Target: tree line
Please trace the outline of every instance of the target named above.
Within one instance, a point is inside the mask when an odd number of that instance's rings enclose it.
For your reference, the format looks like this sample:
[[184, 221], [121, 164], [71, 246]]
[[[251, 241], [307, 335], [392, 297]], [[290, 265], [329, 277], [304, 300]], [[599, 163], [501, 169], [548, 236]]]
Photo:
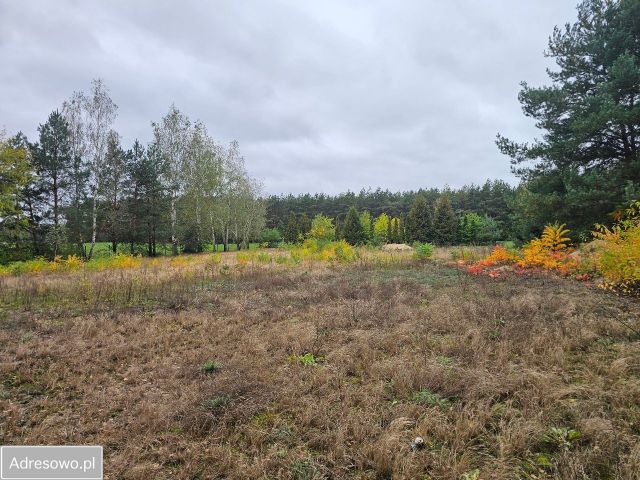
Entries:
[[265, 213], [261, 184], [248, 174], [237, 141], [225, 146], [213, 140], [202, 122], [192, 121], [173, 105], [162, 119], [152, 123], [153, 139], [147, 146], [136, 139], [130, 148], [123, 147], [120, 135], [112, 128], [118, 110], [102, 80], [93, 80], [90, 92], [75, 92], [38, 127], [38, 139], [32, 142], [22, 133], [0, 139], [0, 260], [7, 261], [37, 256], [78, 255], [90, 260], [99, 241], [109, 242], [113, 253], [124, 247], [130, 253], [145, 253], [153, 257], [169, 244], [171, 253], [203, 251], [206, 245], [222, 244], [225, 251], [235, 242], [240, 249], [258, 236], [264, 225]]
[[460, 243], [469, 244], [488, 244], [502, 239], [504, 235], [498, 223], [491, 217], [473, 212], [468, 212], [460, 216], [456, 215], [448, 194], [440, 195], [435, 203], [431, 203], [425, 195], [417, 194], [407, 214], [395, 217], [382, 213], [375, 217], [367, 210], [359, 212], [355, 206], [351, 206], [342, 221], [320, 213], [316, 214], [310, 222], [307, 212], [297, 215], [290, 211], [281, 238], [288, 243], [298, 243], [311, 236], [314, 228], [333, 232], [330, 239], [343, 239], [353, 245], [381, 245], [389, 243], [432, 243], [442, 245], [448, 245]]
[[[358, 193], [348, 192], [333, 196], [324, 194], [273, 195], [266, 198], [267, 226], [279, 229], [288, 242], [309, 231], [309, 220], [320, 214], [333, 219], [339, 238], [342, 228], [347, 222], [352, 206], [358, 213], [362, 221], [366, 242], [380, 243], [397, 243], [403, 241], [416, 241], [442, 243], [487, 243], [521, 236], [516, 230], [517, 224], [512, 206], [519, 190], [500, 180], [486, 182], [481, 186], [476, 185], [466, 186], [459, 189], [421, 189], [417, 191], [393, 192], [386, 190], [362, 190]], [[438, 220], [438, 235], [433, 231]]]

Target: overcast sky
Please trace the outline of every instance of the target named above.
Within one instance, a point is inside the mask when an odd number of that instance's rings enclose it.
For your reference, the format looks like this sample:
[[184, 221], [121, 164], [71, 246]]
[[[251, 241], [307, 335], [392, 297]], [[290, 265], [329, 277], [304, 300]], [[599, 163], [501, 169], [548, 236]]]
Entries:
[[378, 186], [395, 190], [448, 185], [455, 187], [495, 177], [514, 182], [507, 158], [498, 153], [494, 143], [497, 131], [517, 139], [530, 139], [537, 133], [531, 120], [524, 118], [517, 100], [520, 80], [536, 85], [547, 83], [545, 68], [551, 64], [542, 54], [554, 25], [575, 20], [575, 0], [531, 0], [247, 1], [57, 1], [0, 0], [0, 124], [9, 134], [21, 130], [34, 140], [37, 126], [75, 90], [89, 90], [91, 78], [103, 77], [119, 110], [115, 127], [128, 145], [135, 137], [147, 142], [151, 139], [150, 121], [163, 117], [172, 101], [187, 116], [204, 121], [213, 137], [222, 142], [238, 139], [250, 172], [263, 180], [267, 193], [338, 192]]

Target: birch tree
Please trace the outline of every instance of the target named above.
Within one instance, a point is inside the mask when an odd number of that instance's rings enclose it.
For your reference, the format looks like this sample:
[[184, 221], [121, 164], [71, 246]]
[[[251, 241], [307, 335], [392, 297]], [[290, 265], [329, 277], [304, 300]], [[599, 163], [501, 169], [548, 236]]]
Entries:
[[84, 99], [84, 107], [86, 118], [86, 127], [87, 153], [89, 161], [89, 190], [92, 201], [91, 220], [91, 241], [88, 259], [92, 258], [97, 236], [98, 199], [104, 180], [104, 167], [109, 133], [117, 114], [117, 105], [112, 101], [102, 80], [98, 79], [92, 81], [92, 93]]
[[172, 251], [173, 255], [178, 255], [178, 201], [185, 188], [184, 173], [188, 152], [189, 136], [191, 128], [189, 119], [179, 111], [173, 104], [167, 115], [158, 123], [152, 123], [156, 145], [161, 159], [165, 164], [163, 180], [170, 197], [170, 224]]
[[[210, 228], [210, 214], [216, 210], [211, 207], [217, 196], [222, 168], [218, 147], [208, 134], [205, 126], [200, 122], [196, 122], [191, 132], [185, 170], [184, 217], [191, 249], [198, 252], [203, 250], [205, 241], [205, 230]], [[206, 209], [210, 210], [208, 216]]]
[[88, 173], [86, 158], [86, 127], [84, 106], [87, 102], [83, 92], [74, 92], [69, 100], [63, 102], [62, 111], [66, 121], [69, 133], [69, 153], [71, 157], [71, 165], [69, 183], [70, 203], [67, 216], [67, 226], [71, 242], [75, 244], [80, 254], [84, 255], [83, 220], [82, 207], [86, 198], [86, 192]]

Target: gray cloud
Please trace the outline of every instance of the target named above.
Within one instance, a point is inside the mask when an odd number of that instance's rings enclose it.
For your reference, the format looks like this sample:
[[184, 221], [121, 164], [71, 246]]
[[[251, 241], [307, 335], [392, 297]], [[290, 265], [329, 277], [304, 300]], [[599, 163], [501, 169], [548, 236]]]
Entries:
[[120, 109], [116, 125], [125, 142], [151, 139], [150, 121], [159, 119], [173, 102], [193, 119], [201, 119], [220, 142], [238, 139], [251, 172], [262, 179], [269, 193], [359, 190], [363, 187], [401, 189], [483, 182], [487, 178], [501, 178], [514, 182], [507, 159], [499, 154], [493, 142], [497, 131], [525, 140], [537, 134], [532, 122], [522, 116], [516, 97], [521, 79], [534, 84], [546, 83], [545, 68], [551, 65], [542, 55], [553, 26], [575, 19], [575, 2], [509, 0], [440, 2], [435, 0], [324, 2], [272, 1], [219, 2], [189, 1], [0, 1], [0, 125], [12, 132], [21, 130], [34, 139], [37, 126], [75, 90], [87, 89], [93, 77], [103, 77]]

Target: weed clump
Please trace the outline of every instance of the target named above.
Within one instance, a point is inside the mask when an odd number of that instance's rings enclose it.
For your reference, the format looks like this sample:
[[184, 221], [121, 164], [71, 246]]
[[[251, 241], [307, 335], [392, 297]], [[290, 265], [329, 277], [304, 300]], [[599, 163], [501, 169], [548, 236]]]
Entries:
[[427, 389], [422, 389], [412, 395], [412, 400], [416, 403], [440, 408], [442, 410], [448, 410], [451, 406], [451, 401], [448, 399], [436, 393], [434, 393]]
[[416, 259], [422, 260], [426, 260], [432, 257], [433, 251], [433, 245], [429, 243], [422, 243], [416, 242], [414, 245], [415, 252], [414, 254]]
[[310, 353], [307, 353], [303, 355], [290, 355], [287, 360], [292, 363], [298, 363], [304, 366], [315, 366], [319, 365], [323, 360], [324, 362], [324, 357], [320, 356], [316, 356]]
[[214, 373], [222, 369], [222, 364], [214, 360], [209, 360], [201, 365], [200, 367], [200, 371], [201, 371], [208, 374]]

